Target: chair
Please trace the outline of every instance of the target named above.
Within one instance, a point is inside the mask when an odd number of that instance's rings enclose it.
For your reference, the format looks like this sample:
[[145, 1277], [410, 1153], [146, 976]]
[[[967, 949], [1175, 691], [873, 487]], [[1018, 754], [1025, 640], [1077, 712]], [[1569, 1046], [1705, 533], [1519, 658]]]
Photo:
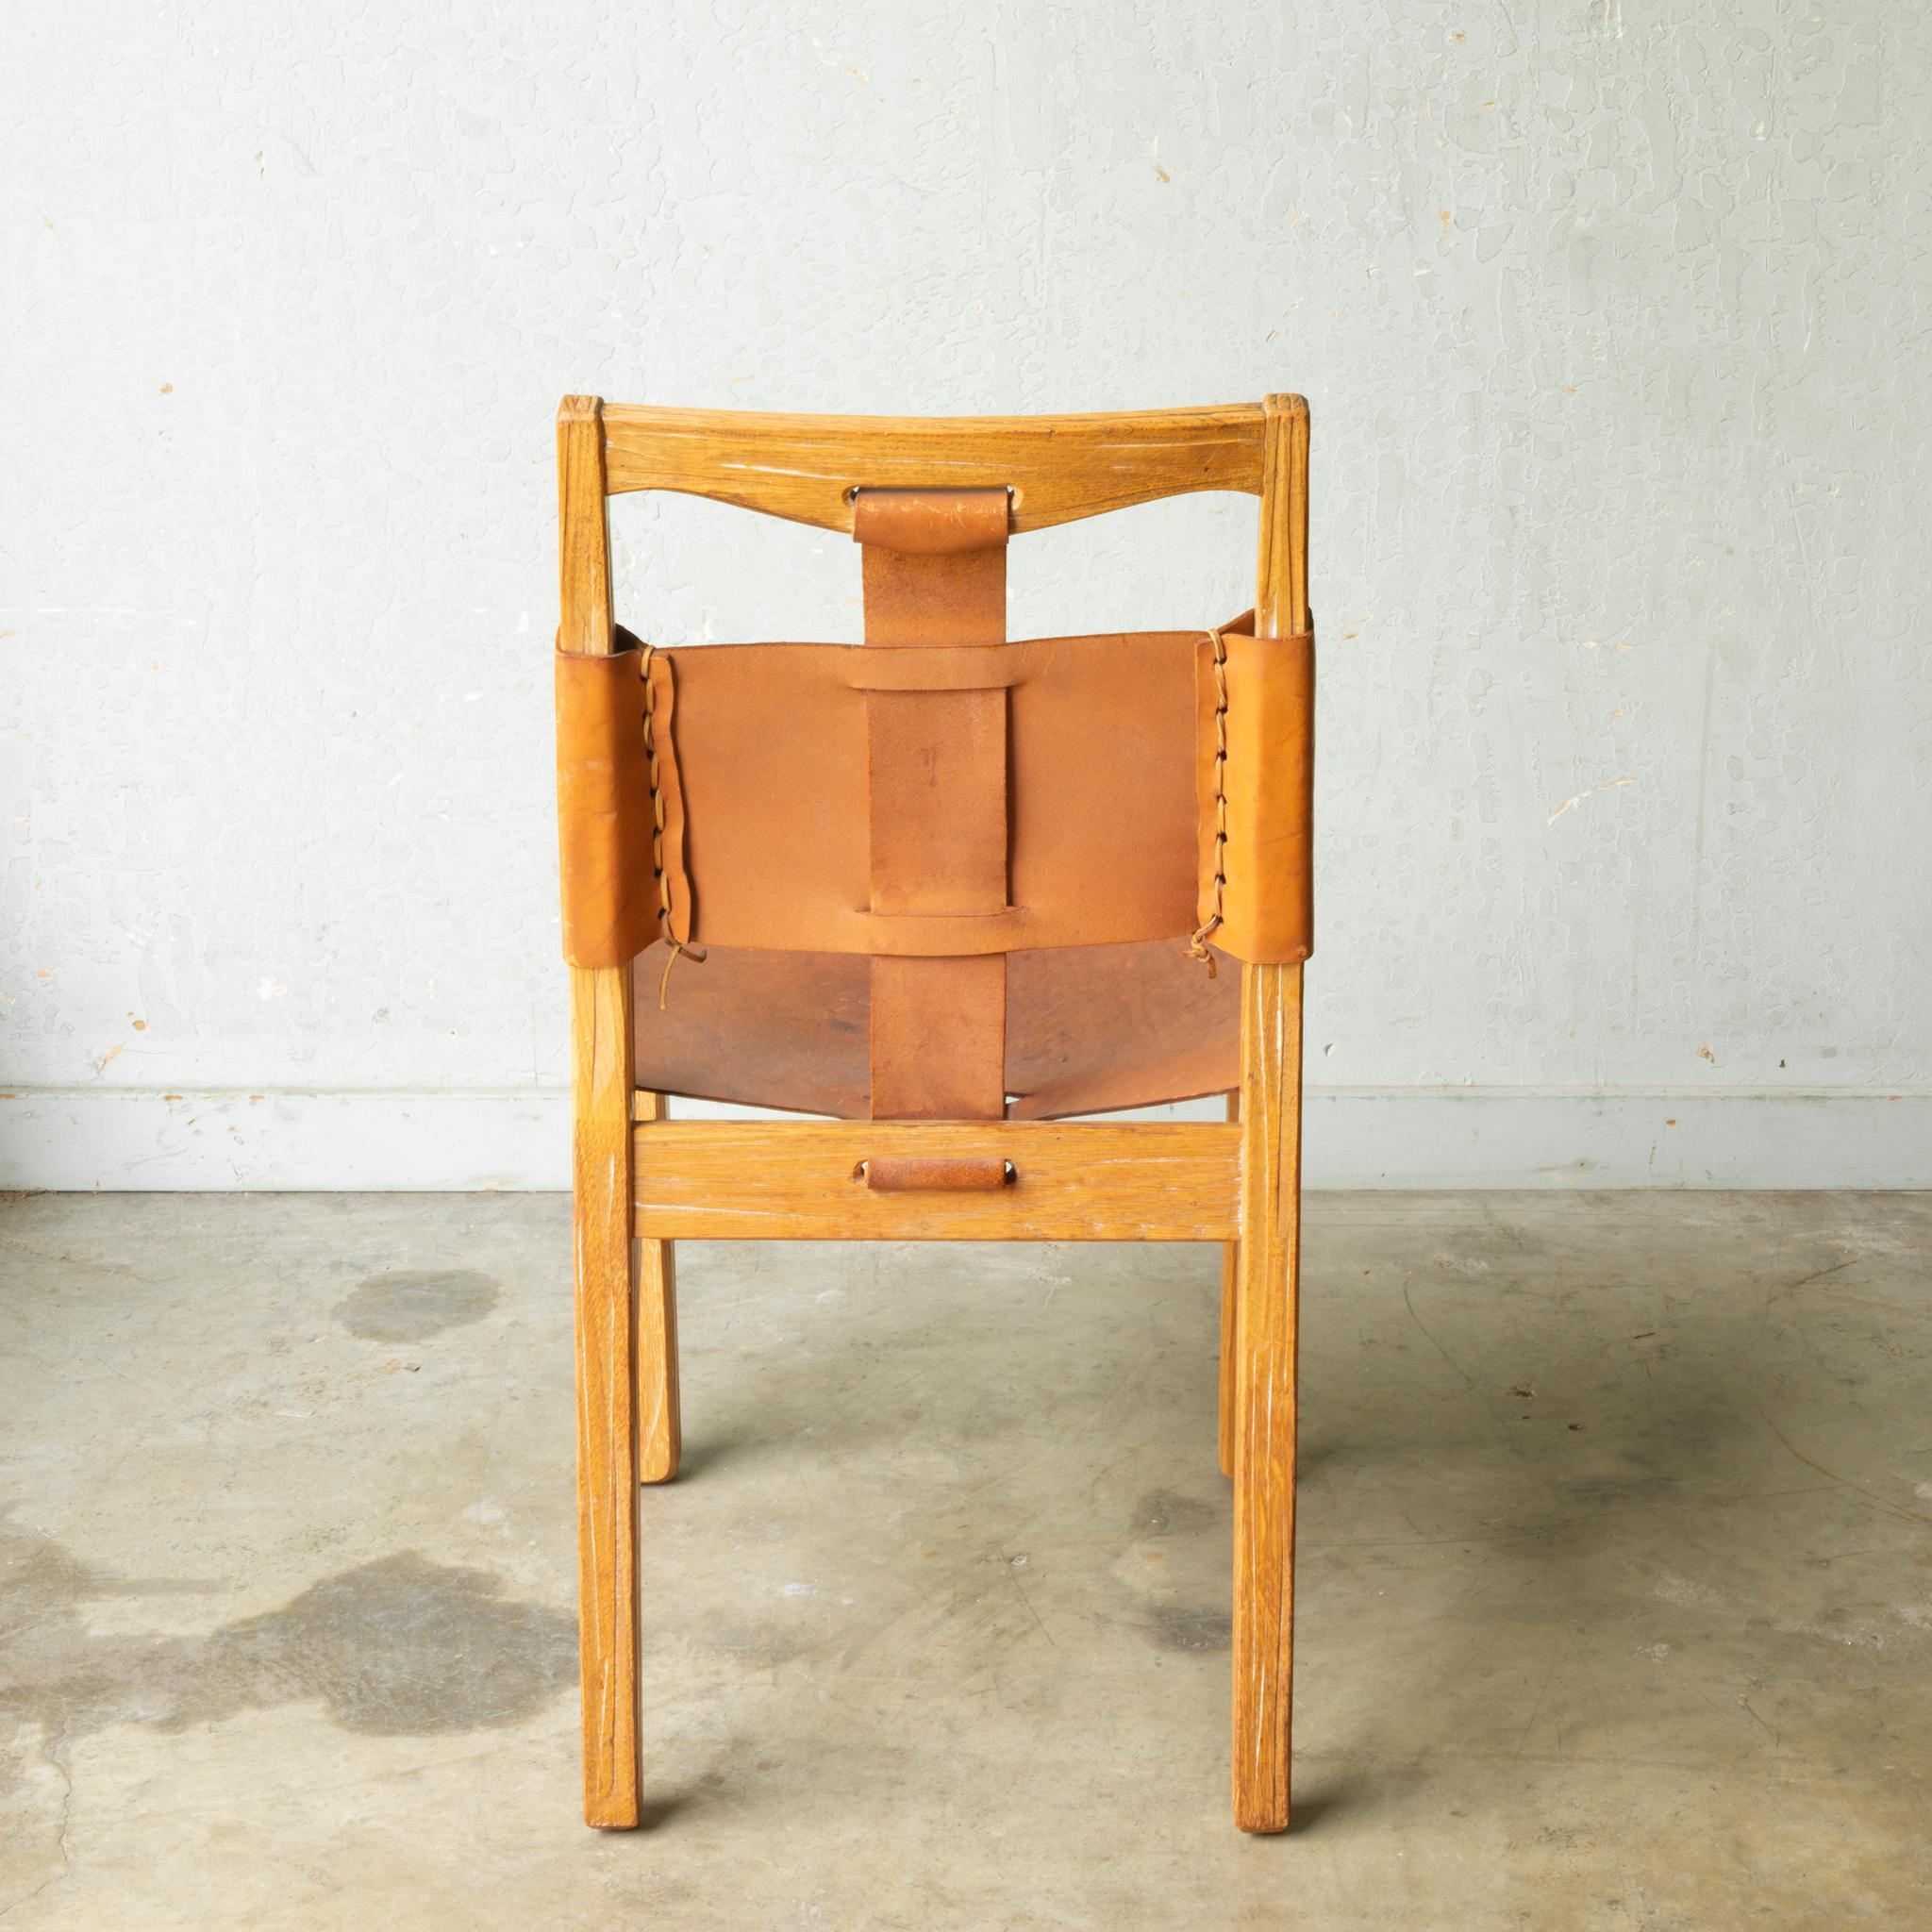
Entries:
[[[628, 1828], [640, 1819], [638, 1487], [675, 1475], [679, 1436], [673, 1243], [679, 1239], [1186, 1240], [1223, 1242], [1219, 1455], [1234, 1482], [1233, 1811], [1245, 1831], [1278, 1832], [1289, 1824], [1302, 968], [1309, 948], [1312, 653], [1307, 583], [1307, 408], [1298, 396], [1254, 405], [1140, 414], [971, 419], [837, 418], [634, 408], [568, 397], [558, 415], [562, 605], [556, 664], [564, 941], [571, 971], [584, 1796], [590, 1824]], [[866, 641], [652, 648], [614, 625], [606, 499], [634, 490], [682, 491], [854, 536], [862, 553]], [[1004, 584], [1009, 537], [1146, 501], [1208, 489], [1260, 497], [1257, 608], [1218, 630], [1007, 641]], [[1225, 1092], [1226, 1121], [1092, 1122], [1062, 1117]], [[811, 1121], [669, 1121], [667, 1092], [821, 1114]]]

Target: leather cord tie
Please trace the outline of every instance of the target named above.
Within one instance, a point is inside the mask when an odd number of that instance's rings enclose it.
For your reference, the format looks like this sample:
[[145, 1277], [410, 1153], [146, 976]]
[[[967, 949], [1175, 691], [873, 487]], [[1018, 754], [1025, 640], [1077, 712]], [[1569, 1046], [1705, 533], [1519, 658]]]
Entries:
[[647, 764], [652, 825], [651, 838], [653, 870], [658, 891], [660, 925], [670, 951], [659, 987], [659, 1009], [666, 1009], [670, 972], [680, 956], [687, 954], [698, 964], [707, 958], [704, 947], [680, 942], [673, 933], [671, 889], [664, 858], [666, 813], [660, 780], [659, 754], [655, 732], [656, 696], [650, 672], [656, 646], [645, 641], [638, 654], [642, 695], [642, 734]]
[[1216, 961], [1206, 941], [1223, 923], [1223, 899], [1225, 884], [1225, 856], [1227, 823], [1225, 786], [1228, 695], [1226, 673], [1226, 647], [1222, 630], [1208, 632], [1212, 643], [1216, 691], [1215, 729], [1216, 740], [1213, 783], [1215, 812], [1212, 909], [1208, 919], [1192, 933], [1188, 945], [1189, 954], [1206, 964], [1210, 980], [1217, 975]]

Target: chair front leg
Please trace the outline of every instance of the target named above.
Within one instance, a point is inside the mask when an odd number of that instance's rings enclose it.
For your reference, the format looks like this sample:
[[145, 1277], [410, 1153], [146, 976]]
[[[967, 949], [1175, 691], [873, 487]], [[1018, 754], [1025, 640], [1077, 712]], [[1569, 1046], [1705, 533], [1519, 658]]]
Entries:
[[1284, 1831], [1290, 1820], [1300, 1141], [1301, 967], [1243, 967], [1241, 1238], [1236, 1268], [1236, 1406], [1233, 1660], [1233, 1805], [1236, 1823], [1245, 1831]]
[[577, 1496], [584, 1801], [586, 1823], [600, 1827], [634, 1827], [640, 1820], [638, 1561], [637, 1301], [632, 1264], [631, 1009], [629, 971], [622, 968], [573, 968], [575, 1278], [577, 1409]]

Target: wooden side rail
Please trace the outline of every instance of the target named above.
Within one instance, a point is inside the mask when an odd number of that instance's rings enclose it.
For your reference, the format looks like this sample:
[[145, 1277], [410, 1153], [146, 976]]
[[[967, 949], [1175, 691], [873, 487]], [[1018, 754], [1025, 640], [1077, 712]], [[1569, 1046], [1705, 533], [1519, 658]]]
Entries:
[[853, 529], [852, 492], [858, 488], [1009, 488], [1014, 532], [1037, 529], [1176, 494], [1206, 491], [1261, 492], [1266, 428], [1264, 409], [1253, 405], [1116, 415], [959, 418], [826, 417], [608, 405], [602, 408], [607, 490], [611, 494], [648, 489], [692, 493], [843, 533]]
[[[1223, 1123], [1071, 1124], [1058, 1123], [921, 1124], [848, 1122], [762, 1123], [672, 1121], [640, 1124], [635, 1130], [634, 1187], [637, 1234], [649, 1239], [1135, 1241], [1229, 1241], [1238, 1235], [1241, 1126]], [[867, 1187], [862, 1165], [873, 1160], [1010, 1161], [1011, 1182], [995, 1190], [879, 1191]]]

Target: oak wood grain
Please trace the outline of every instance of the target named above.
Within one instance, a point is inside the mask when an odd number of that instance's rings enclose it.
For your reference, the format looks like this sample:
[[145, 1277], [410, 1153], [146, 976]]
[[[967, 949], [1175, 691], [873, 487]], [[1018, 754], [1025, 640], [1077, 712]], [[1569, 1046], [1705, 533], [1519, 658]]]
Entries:
[[[1237, 1432], [1238, 1351], [1238, 1297], [1240, 1244], [1238, 1240], [1224, 1243], [1222, 1251], [1218, 1407], [1218, 1449], [1221, 1473], [1227, 1477], [1234, 1475]], [[1240, 1122], [1240, 1090], [1227, 1095], [1226, 1117], [1232, 1123]]]
[[[672, 1122], [637, 1127], [637, 1225], [641, 1233], [662, 1239], [1110, 1240], [1223, 1241], [1236, 1229], [1238, 1128], [1217, 1123], [1076, 1124], [1056, 1123]], [[1016, 1172], [1010, 1184], [991, 1191], [876, 1191], [866, 1187], [859, 1164], [874, 1159], [1008, 1159]]]
[[603, 410], [609, 491], [665, 490], [698, 494], [819, 527], [849, 532], [853, 523], [852, 492], [860, 488], [1010, 488], [1013, 531], [1038, 529], [1163, 497], [1200, 491], [1260, 491], [1265, 431], [1264, 408], [1250, 405], [1109, 415], [928, 418], [790, 415], [608, 405]]
[[[636, 1308], [631, 1246], [633, 1045], [631, 974], [624, 967], [572, 967], [573, 1150], [578, 1543], [583, 1790], [586, 1822], [600, 1827], [631, 1827], [639, 1823], [638, 1433], [635, 1386]], [[613, 648], [601, 431], [595, 398], [570, 398], [558, 415], [561, 634], [572, 650], [608, 653]]]
[[[1242, 966], [1241, 1139], [1241, 1237], [1237, 1266], [1238, 1384], [1235, 1496], [1233, 1660], [1233, 1806], [1236, 1824], [1250, 1832], [1279, 1832], [1290, 1824], [1292, 1686], [1292, 1622], [1298, 1331], [1302, 967]], [[1308, 414], [1301, 397], [1271, 395], [1257, 579], [1257, 626], [1283, 637], [1307, 627], [1307, 489]]]
[[608, 655], [614, 650], [614, 622], [608, 556], [606, 472], [601, 429], [602, 404], [594, 397], [565, 397], [557, 417], [560, 599], [559, 648], [588, 655]]
[[[635, 1241], [635, 1264], [638, 1288], [637, 1381], [640, 1476], [643, 1484], [665, 1483], [676, 1477], [681, 1453], [681, 1416], [675, 1293], [675, 1249], [669, 1241], [640, 1237]], [[663, 1121], [667, 1116], [664, 1095], [640, 1089], [633, 1114], [638, 1121]]]

